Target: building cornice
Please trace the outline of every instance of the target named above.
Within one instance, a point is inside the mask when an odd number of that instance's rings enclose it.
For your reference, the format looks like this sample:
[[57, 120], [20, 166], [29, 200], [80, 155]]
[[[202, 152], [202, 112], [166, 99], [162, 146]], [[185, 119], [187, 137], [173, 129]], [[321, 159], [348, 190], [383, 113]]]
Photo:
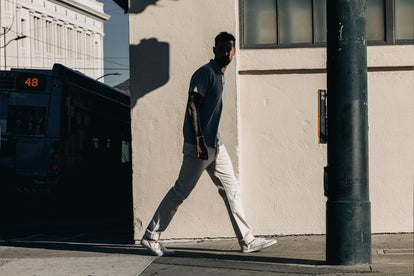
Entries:
[[98, 11], [76, 1], [72, 0], [51, 0], [49, 1], [60, 5], [65, 5], [73, 9], [80, 10], [84, 12], [93, 17], [95, 17], [101, 20], [105, 21], [109, 19], [111, 15], [106, 14], [103, 12]]

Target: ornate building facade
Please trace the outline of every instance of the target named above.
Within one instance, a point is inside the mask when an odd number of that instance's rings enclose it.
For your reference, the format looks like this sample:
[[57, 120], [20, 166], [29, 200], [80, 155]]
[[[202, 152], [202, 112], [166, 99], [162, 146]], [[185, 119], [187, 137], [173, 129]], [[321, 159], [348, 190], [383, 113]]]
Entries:
[[[98, 78], [104, 74], [103, 50], [104, 22], [111, 17], [103, 12], [103, 4], [94, 0], [64, 0], [60, 1], [50, 0], [1, 0], [0, 10], [1, 18], [1, 40], [0, 45], [1, 69], [22, 68], [51, 69], [54, 63], [59, 63], [81, 72], [93, 78]], [[25, 37], [17, 40], [15, 39], [23, 36]]]

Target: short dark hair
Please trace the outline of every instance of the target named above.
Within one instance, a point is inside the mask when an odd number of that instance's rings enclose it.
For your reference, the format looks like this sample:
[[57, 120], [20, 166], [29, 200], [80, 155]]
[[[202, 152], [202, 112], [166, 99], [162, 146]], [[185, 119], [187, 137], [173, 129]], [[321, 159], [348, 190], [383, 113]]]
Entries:
[[234, 41], [233, 42], [234, 47], [235, 45], [235, 37], [231, 34], [226, 32], [222, 32], [218, 34], [215, 38], [215, 44], [216, 46], [218, 42]]

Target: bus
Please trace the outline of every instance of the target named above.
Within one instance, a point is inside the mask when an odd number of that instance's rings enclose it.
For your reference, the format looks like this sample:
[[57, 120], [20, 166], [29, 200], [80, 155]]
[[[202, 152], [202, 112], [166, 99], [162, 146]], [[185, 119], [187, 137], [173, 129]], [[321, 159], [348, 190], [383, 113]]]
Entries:
[[54, 64], [52, 70], [20, 69], [12, 69], [8, 71], [0, 71], [0, 181], [2, 212], [21, 208], [21, 215], [42, 206], [41, 212], [61, 214], [64, 209], [67, 213], [84, 212], [114, 212], [132, 208], [130, 101], [129, 94], [99, 82], [79, 72], [59, 64]]

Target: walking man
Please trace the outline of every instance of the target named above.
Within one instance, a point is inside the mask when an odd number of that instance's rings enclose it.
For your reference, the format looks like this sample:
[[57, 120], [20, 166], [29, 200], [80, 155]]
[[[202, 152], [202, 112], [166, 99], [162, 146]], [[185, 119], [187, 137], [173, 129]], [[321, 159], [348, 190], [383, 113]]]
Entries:
[[242, 205], [240, 186], [235, 177], [231, 161], [218, 131], [221, 116], [225, 98], [225, 81], [224, 72], [236, 53], [234, 36], [223, 31], [215, 39], [215, 46], [213, 47], [214, 59], [207, 64], [199, 68], [193, 75], [191, 79], [185, 120], [183, 130], [184, 138], [183, 161], [179, 175], [174, 185], [166, 195], [160, 204], [146, 230], [140, 243], [153, 254], [159, 256], [173, 254], [173, 251], [166, 249], [159, 241], [160, 235], [168, 226], [179, 206], [189, 195], [197, 183], [203, 172], [207, 171], [224, 201], [237, 238], [241, 247], [241, 251], [245, 253], [257, 251], [275, 244], [277, 240], [270, 240], [254, 237], [250, 227], [247, 223]]

